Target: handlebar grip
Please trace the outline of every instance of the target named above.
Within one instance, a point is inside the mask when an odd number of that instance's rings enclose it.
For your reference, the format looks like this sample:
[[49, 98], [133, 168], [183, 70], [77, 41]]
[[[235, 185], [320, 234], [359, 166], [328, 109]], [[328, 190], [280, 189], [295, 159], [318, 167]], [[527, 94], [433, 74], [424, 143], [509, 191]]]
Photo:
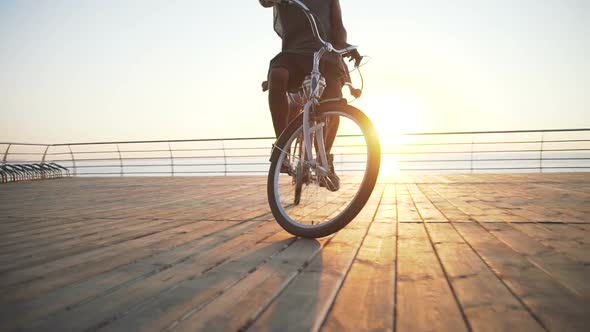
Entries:
[[362, 90], [361, 89], [351, 88], [350, 91], [352, 96], [356, 98], [360, 98], [362, 94]]

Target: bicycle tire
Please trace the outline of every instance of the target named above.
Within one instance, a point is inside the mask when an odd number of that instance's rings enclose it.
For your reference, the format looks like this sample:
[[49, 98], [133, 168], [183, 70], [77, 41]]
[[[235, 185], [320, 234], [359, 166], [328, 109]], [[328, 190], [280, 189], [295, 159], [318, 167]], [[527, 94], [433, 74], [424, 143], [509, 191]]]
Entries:
[[291, 149], [289, 145], [293, 143], [294, 135], [302, 130], [304, 116], [300, 115], [292, 121], [278, 139], [273, 152], [267, 182], [267, 194], [269, 203], [273, 216], [280, 226], [288, 232], [296, 236], [306, 238], [318, 238], [332, 234], [342, 229], [354, 219], [366, 204], [376, 184], [380, 166], [380, 144], [374, 126], [366, 115], [358, 109], [345, 103], [336, 102], [322, 104], [316, 111], [319, 116], [344, 116], [353, 121], [358, 125], [367, 144], [367, 157], [366, 168], [362, 180], [358, 186], [358, 190], [350, 203], [335, 216], [320, 225], [305, 225], [301, 224], [289, 216], [280, 201], [279, 181], [280, 181], [278, 168], [284, 159], [284, 154]]
[[303, 141], [300, 135], [297, 139], [295, 145], [294, 153], [299, 159], [296, 164], [294, 179], [295, 183], [295, 189], [294, 204], [297, 205], [300, 203], [301, 195], [303, 184], [304, 161], [305, 159], [304, 154], [304, 150]]

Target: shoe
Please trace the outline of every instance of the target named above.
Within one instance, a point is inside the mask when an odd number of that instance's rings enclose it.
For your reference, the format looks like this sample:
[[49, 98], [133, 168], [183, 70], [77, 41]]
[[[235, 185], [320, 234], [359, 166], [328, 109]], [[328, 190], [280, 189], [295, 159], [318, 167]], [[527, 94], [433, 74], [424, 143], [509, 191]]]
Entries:
[[286, 165], [281, 165], [280, 172], [282, 174], [286, 174], [291, 175], [290, 167]]
[[329, 154], [327, 157], [329, 166], [329, 171], [328, 175], [323, 177], [320, 181], [320, 187], [325, 187], [330, 191], [334, 192], [339, 190], [340, 188], [340, 178], [336, 175], [333, 163], [333, 154]]

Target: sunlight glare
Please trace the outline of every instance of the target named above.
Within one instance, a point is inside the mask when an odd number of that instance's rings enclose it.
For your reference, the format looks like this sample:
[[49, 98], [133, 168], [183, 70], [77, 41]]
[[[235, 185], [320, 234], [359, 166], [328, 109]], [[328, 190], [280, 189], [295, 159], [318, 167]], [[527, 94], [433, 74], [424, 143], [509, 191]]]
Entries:
[[400, 174], [400, 152], [403, 144], [407, 144], [411, 138], [402, 134], [424, 131], [428, 126], [425, 120], [425, 108], [420, 101], [412, 96], [404, 95], [392, 95], [387, 96], [383, 95], [379, 96], [367, 96], [362, 102], [359, 100], [358, 105], [369, 117], [373, 123], [380, 139], [382, 153], [380, 173], [382, 177], [388, 177]]

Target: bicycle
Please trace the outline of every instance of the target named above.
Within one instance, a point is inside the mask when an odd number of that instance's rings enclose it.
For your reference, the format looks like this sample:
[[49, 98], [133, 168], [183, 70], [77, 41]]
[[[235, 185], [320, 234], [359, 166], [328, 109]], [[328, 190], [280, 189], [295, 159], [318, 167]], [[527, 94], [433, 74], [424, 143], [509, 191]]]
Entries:
[[[326, 84], [320, 72], [320, 61], [326, 53], [333, 52], [341, 56], [355, 50], [358, 46], [350, 46], [343, 49], [336, 49], [329, 43], [322, 39], [314, 16], [305, 4], [298, 0], [285, 0], [281, 2], [299, 6], [309, 21], [314, 35], [323, 46], [314, 54], [312, 73], [305, 79], [298, 93], [290, 95], [290, 103], [296, 103], [302, 107], [302, 111], [292, 120], [273, 145], [267, 183], [267, 192], [269, 204], [273, 215], [280, 226], [293, 235], [305, 238], [319, 238], [335, 233], [350, 223], [364, 207], [375, 186], [380, 166], [380, 144], [375, 130], [369, 118], [360, 110], [348, 104], [345, 100], [321, 100], [321, 96]], [[333, 168], [333, 153], [336, 149], [340, 154], [340, 177], [338, 186], [330, 180], [336, 174]], [[347, 81], [351, 94], [360, 96], [359, 90]], [[329, 136], [335, 142], [330, 146], [325, 146]], [[280, 176], [286, 171], [289, 176]]]

